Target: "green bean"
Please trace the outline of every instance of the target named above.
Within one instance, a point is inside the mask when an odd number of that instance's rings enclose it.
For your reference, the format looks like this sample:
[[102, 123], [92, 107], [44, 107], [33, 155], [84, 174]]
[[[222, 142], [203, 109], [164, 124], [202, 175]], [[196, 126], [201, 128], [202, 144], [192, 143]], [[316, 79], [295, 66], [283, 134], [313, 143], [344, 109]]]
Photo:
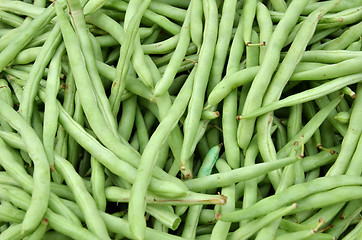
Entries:
[[[258, 179], [254, 178], [244, 182], [244, 188], [243, 203], [242, 208], [246, 208], [252, 205], [256, 202], [257, 202], [257, 180]], [[244, 167], [251, 166], [255, 165], [255, 161], [257, 156], [259, 153], [257, 138], [255, 137], [254, 137], [245, 153]], [[248, 221], [243, 220], [240, 224], [240, 226], [242, 226], [248, 223]]]
[[230, 184], [251, 179], [265, 174], [265, 173], [293, 163], [299, 160], [293, 157], [294, 158], [286, 158], [271, 162], [258, 164], [233, 170], [227, 173], [229, 174], [223, 173], [213, 174], [209, 176], [190, 180], [186, 181], [185, 183], [188, 188], [193, 191], [198, 191], [210, 189], [217, 187], [221, 187], [230, 185]]
[[[115, 116], [117, 115], [121, 100], [121, 97], [125, 88], [125, 81], [127, 73], [129, 66], [129, 59], [130, 59], [134, 49], [133, 48], [132, 40], [136, 36], [137, 32], [137, 27], [139, 26], [141, 18], [146, 9], [150, 2], [149, 0], [143, 1], [128, 24], [125, 29], [126, 38], [124, 43], [121, 47], [119, 60], [117, 64], [117, 68], [116, 77], [111, 89], [111, 93], [109, 98], [113, 114]], [[127, 17], [127, 11], [126, 13], [126, 19]]]
[[[359, 57], [360, 56], [360, 52], [355, 51], [337, 50], [312, 50], [308, 51], [305, 51], [302, 56], [301, 61], [303, 61], [308, 62], [306, 61], [325, 63], [336, 63], [350, 59], [355, 57]], [[281, 56], [283, 57], [283, 53]]]
[[11, 224], [5, 231], [1, 233], [1, 239], [6, 240], [18, 240], [22, 239], [21, 235], [21, 231], [22, 225], [20, 224]]
[[207, 90], [209, 94], [213, 88], [219, 83], [222, 77], [222, 73], [224, 67], [228, 49], [224, 47], [230, 44], [232, 32], [232, 24], [234, 20], [235, 13], [236, 7], [236, 1], [228, 1], [224, 3], [222, 9], [222, 16], [220, 20], [218, 31], [218, 37], [215, 48], [214, 57], [211, 69]]
[[355, 103], [351, 114], [350, 123], [345, 136], [343, 140], [340, 153], [338, 157], [333, 165], [328, 172], [327, 175], [335, 175], [343, 173], [346, 169], [349, 163], [355, 148], [357, 147], [357, 141], [362, 131], [361, 126], [357, 123], [361, 116], [361, 112], [358, 106], [362, 105], [362, 95], [358, 92], [362, 92], [362, 84], [357, 84], [357, 95], [355, 99]]
[[149, 136], [144, 122], [142, 114], [139, 108], [137, 108], [136, 111], [135, 125], [137, 129], [137, 137], [139, 144], [140, 147], [139, 152], [142, 154], [149, 140]]
[[[149, 100], [152, 98], [152, 93], [149, 88], [138, 79], [130, 75], [128, 75], [126, 79], [126, 89], [135, 94]], [[114, 80], [116, 74], [116, 70], [112, 67], [98, 61], [97, 62], [97, 67], [99, 71], [100, 75], [112, 81]]]
[[193, 83], [193, 76], [191, 76], [185, 84], [167, 114], [163, 119], [151, 137], [145, 149], [140, 161], [135, 181], [132, 188], [129, 207], [131, 228], [135, 235], [138, 228], [141, 231], [135, 236], [144, 236], [143, 228], [145, 227], [144, 216], [144, 197], [139, 196], [145, 196], [147, 191], [147, 186], [151, 175], [152, 169], [156, 159], [157, 153], [161, 145], [165, 140], [183, 113], [190, 97], [191, 90], [191, 86]]
[[[24, 168], [19, 165], [7, 161], [12, 160], [11, 156], [7, 156], [5, 151], [2, 151], [7, 158], [3, 159], [2, 164], [6, 169], [9, 173], [27, 192], [32, 192], [34, 187], [33, 180], [26, 172]], [[68, 217], [68, 219], [72, 221], [76, 224], [81, 225], [79, 221], [69, 212], [69, 210], [64, 208], [59, 202], [58, 197], [51, 193], [49, 199], [49, 207], [55, 210], [61, 209], [60, 213]], [[7, 186], [6, 188], [9, 196], [12, 202], [16, 198], [24, 199], [23, 194], [24, 196], [24, 191], [16, 188]], [[31, 201], [31, 197], [29, 195], [29, 202]], [[27, 207], [26, 209], [28, 209], [28, 205]]]
[[[168, 145], [172, 151], [175, 158], [175, 163], [176, 161], [179, 166], [180, 162], [181, 150], [179, 146], [182, 144], [183, 137], [180, 128], [176, 125], [169, 135], [167, 139], [167, 143], [164, 143], [160, 150], [160, 153], [164, 153], [164, 157], [163, 159], [159, 153], [159, 155], [157, 164], [163, 168], [164, 164], [162, 162], [167, 160], [168, 150]], [[172, 104], [171, 99], [167, 92], [155, 98], [157, 105], [159, 113], [159, 120], [161, 121], [167, 114]], [[150, 57], [146, 57], [146, 60], [153, 74], [153, 78], [156, 85], [161, 79], [161, 74], [156, 65], [155, 65]]]
[[196, 133], [197, 128], [200, 121], [202, 111], [202, 107], [204, 100], [204, 95], [210, 71], [212, 64], [212, 57], [214, 54], [214, 49], [216, 42], [217, 32], [217, 28], [215, 27], [217, 23], [217, 10], [215, 5], [213, 2], [207, 3], [209, 2], [204, 1], [204, 6], [208, 11], [205, 12], [206, 16], [204, 41], [201, 47], [199, 59], [195, 74], [195, 80], [194, 85], [192, 91], [192, 95], [197, 97], [192, 97], [189, 104], [188, 113], [184, 125], [184, 141], [182, 146], [181, 155], [181, 170], [186, 170], [185, 167], [186, 163], [192, 154], [191, 148], [192, 150], [193, 140], [195, 139]]
[[362, 47], [362, 40], [360, 39], [361, 40], [351, 43], [346, 49], [346, 50], [353, 51], [360, 51]]
[[[337, 31], [341, 29], [341, 27], [334, 27], [330, 28], [316, 32], [312, 38], [310, 40], [308, 44], [308, 45], [312, 45], [319, 42], [331, 34], [336, 32]], [[317, 24], [317, 28], [318, 30], [318, 26]]]
[[297, 204], [293, 203], [291, 206], [285, 207], [274, 211], [268, 214], [262, 218], [252, 221], [241, 227], [231, 234], [229, 239], [248, 239], [248, 237], [252, 236], [255, 232], [274, 221], [278, 219], [292, 211], [292, 210], [297, 208]]
[[[179, 67], [186, 54], [187, 49], [189, 45], [190, 39], [189, 25], [190, 25], [190, 10], [188, 10], [183, 24], [180, 32], [180, 36], [175, 50], [166, 68], [162, 77], [156, 84], [153, 96], [160, 96], [164, 94], [168, 90], [172, 83], [172, 82], [176, 75], [178, 67]], [[191, 1], [194, 2], [196, 1]]]
[[342, 238], [342, 240], [348, 240], [359, 239], [361, 236], [362, 222], [360, 221], [355, 227], [354, 229], [350, 231], [347, 235]]
[[[111, 47], [118, 46], [119, 44], [118, 42], [113, 36], [109, 35], [101, 35], [103, 36], [99, 36], [95, 37], [95, 39], [101, 47]], [[119, 57], [119, 54], [118, 55]]]
[[342, 213], [338, 215], [338, 217], [334, 219], [332, 223], [331, 223], [333, 227], [332, 228], [327, 230], [326, 233], [327, 233], [335, 237], [335, 238], [339, 238], [340, 236], [343, 232], [348, 227], [350, 223], [361, 211], [361, 201], [359, 200], [355, 200], [350, 202], [349, 202], [345, 208], [343, 209]]
[[[202, 205], [196, 205], [198, 206], [193, 206], [189, 207], [188, 213], [185, 222], [185, 226], [182, 233], [182, 237], [187, 238], [195, 238], [196, 234], [196, 230], [198, 223], [199, 218], [202, 207]], [[212, 168], [213, 168], [218, 158], [221, 147], [221, 145], [216, 145], [210, 149], [202, 163], [198, 171], [197, 176], [198, 178], [211, 175]]]
[[340, 36], [339, 37], [334, 39], [329, 45], [324, 48], [327, 50], [331, 50], [344, 49], [353, 42], [358, 39], [362, 32], [362, 24], [361, 22], [359, 23], [354, 25], [347, 30]]
[[351, 24], [355, 22], [350, 20], [357, 16], [361, 16], [359, 12], [361, 10], [361, 6], [357, 6], [348, 9], [337, 12], [338, 13], [329, 14], [322, 19], [321, 22], [322, 23], [337, 23], [335, 22], [343, 23], [347, 22], [347, 24]]
[[169, 206], [154, 205], [150, 205], [146, 207], [147, 214], [148, 213], [154, 217], [168, 228], [172, 230], [176, 230], [181, 222], [181, 218], [178, 215], [174, 214], [173, 209], [168, 207]]
[[[155, 58], [153, 59], [155, 64], [158, 66], [161, 66], [166, 64], [171, 58], [174, 52], [174, 51], [171, 52], [166, 54], [160, 57]], [[186, 55], [188, 55], [196, 53], [197, 50], [195, 45], [191, 43], [188, 47], [186, 51]]]
[[334, 161], [338, 156], [338, 152], [339, 152], [341, 148], [340, 146], [336, 146], [336, 147], [327, 148], [330, 150], [334, 152], [334, 154], [331, 153], [333, 152], [323, 151], [322, 151], [315, 155], [307, 156], [303, 159], [302, 164], [304, 171], [310, 171], [317, 168], [325, 165]]
[[[342, 11], [346, 9], [355, 7], [360, 5], [358, 1], [353, 1], [341, 0], [341, 2], [335, 7], [330, 11], [333, 12], [337, 12]], [[303, 14], [307, 14], [314, 10], [316, 8], [323, 5], [327, 4], [328, 3], [320, 2], [316, 2], [309, 4], [307, 8], [303, 11]]]
[[253, 118], [274, 110], [284, 107], [291, 106], [296, 104], [303, 103], [308, 101], [313, 100], [326, 95], [330, 93], [335, 92], [336, 89], [340, 89], [351, 84], [357, 83], [361, 81], [362, 74], [352, 74], [352, 75], [341, 77], [335, 79], [320, 85], [320, 86], [316, 87], [288, 97], [278, 101], [264, 106], [254, 111], [254, 112], [240, 117], [243, 118]]
[[21, 51], [11, 63], [12, 65], [21, 64], [27, 64], [32, 62], [35, 61], [36, 58], [40, 51], [41, 47], [31, 47], [33, 48], [28, 48], [24, 50]]
[[307, 142], [312, 136], [317, 128], [322, 124], [329, 114], [336, 106], [340, 101], [342, 97], [338, 97], [334, 99], [330, 102], [330, 103], [318, 112], [291, 140], [280, 150], [277, 154], [278, 157], [284, 156], [289, 152], [291, 147], [293, 146], [295, 142], [299, 140], [302, 135], [303, 137], [303, 142]]
[[[12, 106], [14, 105], [13, 101], [11, 97], [11, 90], [8, 85], [7, 81], [3, 79], [0, 79], [0, 98], [10, 106]], [[7, 131], [12, 132], [14, 131], [12, 127], [10, 126], [8, 122], [7, 122], [2, 118], [0, 118], [1, 129]]]
[[[253, 112], [261, 105], [262, 98], [271, 79], [271, 77], [276, 68], [279, 61], [279, 55], [288, 33], [296, 23], [297, 19], [308, 2], [306, 1], [300, 1], [296, 2], [292, 2], [289, 6], [284, 15], [271, 36], [270, 41], [265, 54], [265, 59], [263, 63], [268, 62], [268, 64], [262, 64], [260, 70], [255, 77], [245, 102], [243, 110], [243, 115]], [[246, 119], [239, 121], [238, 132], [238, 143], [241, 148], [244, 149], [248, 146], [253, 134], [255, 119]]]
[[[241, 165], [240, 158], [240, 150], [237, 144], [237, 140], [236, 133], [235, 129], [237, 128], [236, 116], [237, 112], [237, 90], [233, 89], [225, 98], [223, 105], [223, 115], [222, 120], [223, 134], [224, 146], [225, 150], [226, 158], [229, 164], [233, 169], [237, 168]], [[244, 44], [242, 40], [243, 33], [242, 28], [241, 22], [239, 22], [234, 38], [231, 45], [229, 58], [228, 63], [226, 69], [226, 75], [232, 76], [231, 75], [239, 70], [239, 66], [241, 58], [243, 54], [244, 48]]]
[[334, 189], [318, 193], [316, 193], [306, 197], [298, 202], [298, 206], [299, 206], [298, 210], [291, 211], [291, 213], [295, 213], [311, 209], [319, 208], [338, 204], [339, 203], [344, 203], [353, 200], [360, 199], [362, 195], [362, 190], [360, 186], [344, 186], [342, 187], [338, 187]]
[[44, 148], [46, 152], [49, 163], [50, 170], [53, 172], [54, 170], [54, 140], [56, 132], [57, 126], [58, 116], [56, 104], [56, 99], [60, 82], [59, 76], [61, 68], [60, 63], [61, 65], [61, 58], [63, 54], [65, 49], [64, 45], [61, 45], [58, 49], [53, 59], [50, 64], [50, 71], [48, 75], [47, 83], [45, 104], [44, 117], [43, 138]]
[[220, 113], [218, 111], [212, 112], [214, 111], [205, 110], [202, 112], [201, 119], [204, 120], [211, 120], [215, 119], [220, 116]]
[[[178, 34], [180, 31], [180, 26], [172, 22], [162, 15], [160, 15], [148, 9], [146, 9], [143, 14], [143, 18], [144, 17], [149, 20], [158, 25], [162, 28], [174, 35]], [[123, 2], [115, 1], [108, 1], [105, 6], [113, 8], [122, 11], [126, 11], [126, 15], [130, 8], [127, 3]]]
[[44, 149], [39, 139], [36, 135], [33, 129], [16, 113], [14, 109], [13, 109], [1, 100], [0, 102], [1, 108], [0, 114], [21, 134], [24, 139], [26, 145], [30, 156], [34, 163], [34, 181], [33, 196], [31, 204], [27, 212], [22, 225], [22, 234], [27, 234], [33, 230], [40, 222], [46, 210], [48, 202], [50, 189], [50, 181], [49, 183], [50, 173], [48, 163], [45, 153]]
[[43, 133], [42, 120], [39, 113], [39, 109], [37, 105], [35, 105], [33, 111], [33, 113], [30, 124], [34, 130], [38, 137], [42, 142], [43, 138], [42, 140]]
[[23, 15], [28, 16], [33, 18], [39, 15], [44, 14], [44, 8], [39, 6], [35, 6], [32, 4], [20, 1], [15, 2], [13, 1], [4, 0], [0, 2], [0, 10], [3, 10], [14, 13], [18, 15]]
[[0, 171], [0, 182], [1, 184], [5, 184], [15, 186], [19, 186], [18, 182], [13, 178], [10, 176], [9, 175], [6, 171]]
[[[92, 86], [89, 86], [90, 82], [88, 81], [89, 77], [84, 65], [77, 64], [78, 62], [82, 62], [80, 50], [79, 46], [72, 39], [76, 38], [74, 32], [70, 29], [70, 25], [65, 18], [64, 13], [57, 6], [57, 13], [60, 18], [64, 20], [61, 26], [62, 30], [68, 34], [64, 37], [65, 43], [70, 61], [73, 67], [75, 81], [78, 89], [81, 94], [79, 95], [82, 106], [85, 113], [92, 128], [95, 132], [98, 137], [103, 140], [106, 145], [112, 145], [113, 150], [117, 148], [116, 152], [122, 151], [122, 158], [126, 157], [123, 155], [127, 152], [137, 158], [139, 157], [139, 154], [137, 153], [126, 144], [123, 143], [122, 140], [118, 139], [115, 134], [112, 130], [112, 127], [107, 124], [98, 107], [92, 107], [97, 105], [96, 100], [92, 91]], [[133, 156], [131, 161], [129, 158], [130, 162], [134, 162]], [[79, 54], [78, 56], [77, 51]]]
[[284, 234], [277, 237], [275, 238], [278, 240], [282, 240], [293, 239], [297, 240], [308, 239], [315, 234], [315, 231], [311, 230], [301, 230], [303, 231], [299, 231], [291, 233]]
[[[158, 205], [163, 205], [166, 203], [176, 206], [180, 206], [199, 205], [200, 203], [207, 204], [225, 204], [225, 197], [221, 195], [211, 195], [198, 193], [194, 193], [190, 192], [188, 195], [176, 198], [163, 198], [148, 192], [146, 196], [146, 200], [147, 204]], [[107, 200], [115, 202], [129, 202], [130, 190], [120, 188], [116, 187], [109, 187], [105, 189]]]
[[[75, 0], [71, 0], [73, 1], [68, 1], [69, 8], [71, 12], [72, 20], [75, 27], [75, 31], [78, 37], [81, 50], [84, 56], [84, 60], [88, 71], [89, 77], [92, 83], [89, 85], [92, 85], [98, 102], [98, 105], [107, 124], [112, 131], [117, 135], [117, 129], [115, 120], [112, 115], [110, 105], [105, 93], [98, 71], [97, 71], [95, 55], [92, 49], [92, 45], [86, 25], [83, 13], [82, 12], [80, 2]], [[69, 43], [68, 46], [69, 49]]]
[[56, 24], [52, 30], [51, 34], [42, 48], [29, 74], [29, 77], [24, 88], [22, 100], [19, 107], [21, 115], [29, 122], [31, 121], [32, 112], [33, 110], [34, 100], [38, 89], [39, 83], [41, 79], [42, 73], [49, 62], [51, 57], [53, 57], [57, 47], [59, 45], [61, 38], [59, 24]]
[[[296, 105], [291, 108], [290, 114], [287, 125], [288, 131], [288, 139], [292, 139], [302, 128], [302, 114], [303, 104], [298, 104], [300, 105]], [[299, 183], [304, 182], [304, 170], [302, 167], [301, 162], [297, 162], [293, 167], [294, 169], [294, 173], [292, 176], [293, 183]], [[305, 140], [301, 139], [300, 146], [298, 146], [298, 150], [299, 150], [304, 147], [304, 141]], [[303, 152], [299, 154], [301, 155], [299, 156], [304, 156], [304, 152]]]
[[[269, 44], [270, 37], [272, 34], [273, 29], [272, 25], [272, 21], [270, 16], [269, 11], [265, 5], [258, 1], [257, 5], [256, 14], [256, 18], [258, 22], [258, 25], [260, 29], [260, 42], [265, 42], [266, 45]], [[260, 64], [264, 61], [264, 57], [266, 52], [266, 47], [262, 45], [260, 48], [260, 53], [259, 60]]]
[[[0, 206], [1, 217], [0, 220], [5, 222], [16, 223], [20, 223], [23, 221], [25, 214], [25, 212], [16, 208], [11, 204], [10, 203], [6, 204], [3, 202]], [[20, 236], [21, 227], [19, 230], [19, 234]]]
[[[68, 159], [72, 164], [75, 167], [77, 167], [79, 162], [79, 154], [80, 146], [75, 140], [75, 139], [70, 136], [69, 135], [68, 142]], [[76, 121], [81, 126], [83, 126], [84, 122], [84, 118], [83, 109], [82, 109], [78, 93], [75, 93], [75, 107], [73, 117], [75, 122]], [[66, 110], [65, 108], [64, 111], [65, 111], [69, 114]]]
[[[359, 71], [358, 66], [360, 66], [362, 62], [361, 57], [356, 57], [358, 58], [354, 58], [340, 62], [341, 63], [333, 64], [329, 65], [307, 71], [300, 72], [293, 74], [290, 78], [291, 81], [306, 80], [319, 80], [330, 79], [348, 75], [351, 74], [358, 73]], [[340, 71], [340, 69], [342, 69], [345, 71]]]
[[142, 50], [143, 48], [144, 53], [149, 54], [161, 54], [168, 53], [172, 51], [176, 48], [180, 38], [180, 34], [175, 35], [167, 39], [160, 42], [153, 43], [149, 44], [146, 44], [142, 45]]
[[287, 6], [284, 0], [272, 0], [270, 1], [272, 5], [272, 6], [276, 11], [281, 12], [285, 12], [287, 8]]
[[130, 137], [132, 132], [134, 121], [136, 114], [136, 110], [137, 98], [135, 94], [134, 96], [133, 96], [122, 103], [122, 116], [119, 122], [118, 131], [121, 136], [126, 140], [129, 140]]
[[358, 159], [361, 155], [362, 151], [361, 146], [362, 139], [360, 138], [357, 146], [356, 151], [353, 156], [350, 162], [350, 164], [346, 173], [348, 175], [358, 175], [361, 170], [362, 167]]
[[179, 22], [184, 22], [186, 15], [187, 14], [185, 10], [177, 7], [172, 6], [169, 4], [158, 2], [151, 2], [149, 6], [149, 9], [154, 12], [169, 18], [175, 20]]
[[258, 240], [268, 240], [275, 239], [276, 231], [280, 224], [282, 219], [278, 219], [267, 225], [260, 230], [257, 234], [255, 239]]
[[81, 180], [81, 178], [75, 171], [71, 164], [67, 161], [61, 157], [55, 156], [55, 161], [56, 167], [60, 173], [61, 173], [68, 185], [72, 191], [76, 201], [80, 207], [82, 211], [85, 216], [85, 221], [89, 229], [102, 239], [109, 239], [107, 231], [103, 220], [99, 215], [97, 211], [97, 207], [94, 201], [86, 189]]
[[290, 111], [289, 120], [288, 118], [287, 128], [288, 138], [289, 140], [293, 138], [300, 130], [302, 127], [302, 122], [301, 116], [302, 118], [302, 111], [303, 107], [301, 104], [297, 104], [299, 105], [292, 106]]
[[[103, 212], [100, 212], [101, 216], [102, 216], [106, 223], [107, 227], [111, 232], [120, 233], [126, 236], [127, 237], [132, 238], [133, 236], [129, 229], [129, 225], [127, 221], [121, 218], [119, 218]], [[170, 234], [160, 232], [150, 228], [146, 228], [146, 232], [145, 239], [148, 240], [156, 239], [175, 240], [180, 240], [185, 238], [178, 237]]]
[[[318, 18], [335, 5], [335, 2], [331, 2], [326, 8], [318, 9], [311, 14], [309, 16], [296, 36], [290, 49], [279, 68], [268, 87], [263, 100], [263, 105], [276, 101], [280, 96], [283, 89], [297, 63], [313, 33], [318, 22]], [[273, 161], [276, 157], [276, 151], [274, 145], [270, 144], [270, 135], [268, 130], [270, 127], [270, 118], [272, 118], [272, 113], [270, 113], [260, 117], [257, 121], [258, 141], [260, 146], [265, 146], [260, 148], [264, 161]], [[269, 173], [273, 186], [276, 188], [280, 179], [276, 172]], [[294, 137], [295, 130], [294, 132], [288, 135], [289, 138]], [[301, 171], [298, 171], [299, 175], [301, 175]], [[301, 108], [299, 112], [301, 115]], [[294, 165], [298, 167], [298, 164]], [[298, 135], [298, 137], [302, 135]]]
[[[22, 25], [14, 29], [10, 30], [3, 35], [0, 40], [0, 50], [3, 51], [10, 43], [14, 38], [15, 37], [26, 28], [28, 27], [28, 25], [31, 21], [30, 17], [29, 19], [28, 17], [23, 23]], [[22, 50], [17, 48], [16, 53], [13, 53], [12, 57], [14, 58], [17, 54], [19, 52]], [[6, 66], [11, 60], [10, 61], [4, 64]], [[15, 44], [14, 46], [11, 48], [14, 48]]]
[[[322, 177], [306, 182], [294, 185], [277, 194], [273, 195], [261, 200], [249, 208], [240, 210], [225, 214], [221, 216], [221, 220], [226, 221], [239, 221], [243, 219], [248, 219], [260, 216], [264, 214], [279, 208], [279, 207], [289, 203], [298, 201], [300, 199], [304, 199], [308, 196], [313, 194], [317, 194], [322, 191], [327, 191], [334, 188], [359, 185], [358, 181], [361, 181], [361, 179], [357, 179], [356, 176], [348, 176], [342, 175], [339, 176]], [[323, 200], [315, 204], [326, 204], [324, 200]]]
[[[221, 207], [221, 213], [233, 211], [235, 208], [235, 185], [231, 185], [223, 188], [221, 194], [227, 197], [228, 201], [225, 205]], [[214, 228], [213, 229], [210, 239], [221, 239], [226, 238], [227, 235], [231, 225], [231, 223], [221, 222], [223, 221], [217, 221]], [[220, 172], [227, 172], [231, 170], [226, 161], [222, 159], [219, 159], [216, 164], [216, 166]]]
[[257, 1], [253, 0], [246, 0], [245, 2], [244, 0], [243, 12], [242, 16], [243, 20], [243, 36], [245, 45], [247, 46], [251, 43], [251, 35], [254, 18], [256, 14]]
[[1, 22], [5, 23], [10, 26], [15, 27], [15, 28], [21, 26], [24, 20], [23, 18], [19, 17], [18, 16], [7, 12], [1, 11], [0, 10]]
[[47, 231], [48, 223], [48, 219], [44, 218], [40, 225], [38, 227], [31, 235], [26, 238], [26, 240], [39, 240], [43, 239], [43, 237], [46, 231]]
[[[333, 109], [328, 116], [327, 119], [336, 130], [343, 136], [345, 136], [347, 129], [347, 127], [336, 120], [335, 120], [333, 116], [338, 112], [334, 109]], [[315, 100], [315, 101], [320, 109], [321, 107], [321, 109], [327, 105], [330, 101], [328, 97], [329, 96], [324, 96]], [[317, 86], [316, 84], [312, 84], [312, 86]]]
[[105, 0], [90, 0], [92, 1], [88, 1], [84, 7], [84, 11], [83, 9], [85, 15], [87, 15], [95, 12], [103, 6], [106, 2]]
[[254, 66], [256, 67], [252, 67], [244, 69], [226, 76], [212, 91], [209, 95], [206, 105], [203, 109], [208, 109], [217, 104], [231, 92], [235, 88], [247, 83], [251, 82], [258, 72], [259, 72], [260, 68], [259, 66]]
[[91, 168], [92, 172], [91, 175], [92, 191], [92, 195], [94, 199], [96, 205], [99, 210], [105, 211], [106, 207], [106, 200], [104, 187], [105, 183], [105, 179], [104, 168], [94, 157], [91, 157]]
[[190, 4], [190, 17], [193, 21], [190, 21], [190, 36], [192, 41], [195, 45], [197, 48], [197, 50], [198, 54], [201, 50], [201, 47], [203, 39], [203, 35], [202, 32], [204, 25], [203, 27], [203, 22], [202, 20], [203, 16], [203, 12], [208, 10], [204, 8], [207, 6], [203, 6], [203, 2], [200, 0], [192, 0]]
[[[69, 134], [83, 147], [88, 151], [99, 161], [106, 167], [116, 174], [121, 176], [132, 183], [135, 175], [135, 168], [131, 165], [119, 159], [113, 152], [108, 149], [104, 148], [97, 140], [90, 135], [71, 118], [64, 110], [58, 102], [59, 114], [59, 120]], [[157, 192], [159, 194], [163, 194], [168, 196], [172, 196], [172, 193], [178, 192], [176, 195], [178, 196], [183, 195], [185, 191], [185, 187], [181, 184], [181, 189], [178, 185], [181, 183], [177, 181], [177, 185], [173, 184], [176, 182], [172, 177], [167, 176], [168, 181], [172, 181], [166, 184], [162, 181], [154, 178], [151, 179], [150, 190]], [[161, 178], [165, 176], [162, 171], [158, 171], [158, 177]], [[134, 162], [138, 159], [133, 159], [133, 164], [138, 163]]]

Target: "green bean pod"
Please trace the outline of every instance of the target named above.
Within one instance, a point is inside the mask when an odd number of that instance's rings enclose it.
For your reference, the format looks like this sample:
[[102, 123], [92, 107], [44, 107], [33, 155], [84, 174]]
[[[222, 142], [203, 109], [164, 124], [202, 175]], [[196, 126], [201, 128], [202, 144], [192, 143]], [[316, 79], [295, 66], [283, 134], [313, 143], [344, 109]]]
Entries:
[[32, 193], [32, 202], [25, 216], [22, 226], [22, 234], [24, 235], [28, 234], [38, 226], [47, 208], [50, 190], [50, 172], [47, 158], [42, 144], [33, 129], [13, 109], [0, 99], [1, 108], [0, 113], [17, 131], [19, 131], [23, 138], [27, 147], [29, 154], [34, 163], [34, 187]]
[[[226, 221], [239, 221], [243, 219], [248, 219], [256, 217], [261, 216], [282, 206], [291, 202], [298, 202], [299, 199], [303, 199], [307, 196], [314, 194], [317, 194], [321, 191], [327, 191], [335, 188], [349, 186], [356, 186], [360, 185], [361, 178], [354, 176], [348, 176], [342, 175], [339, 176], [322, 177], [306, 182], [294, 185], [277, 194], [275, 194], [259, 201], [252, 206], [246, 209], [235, 211], [231, 213], [227, 213], [221, 216], [221, 220]], [[324, 201], [319, 201], [315, 204], [323, 204]], [[305, 204], [307, 209], [307, 202], [306, 204]]]

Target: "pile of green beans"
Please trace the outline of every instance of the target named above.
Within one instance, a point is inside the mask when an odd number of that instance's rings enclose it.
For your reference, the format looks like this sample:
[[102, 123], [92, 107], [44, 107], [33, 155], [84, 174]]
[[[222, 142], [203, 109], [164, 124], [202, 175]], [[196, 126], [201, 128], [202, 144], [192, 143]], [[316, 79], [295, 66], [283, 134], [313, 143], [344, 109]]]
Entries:
[[316, 240], [323, 239], [362, 240], [362, 234], [362, 0], [117, 0], [0, 0], [0, 240], [108, 239], [163, 240], [191, 239], [232, 240]]

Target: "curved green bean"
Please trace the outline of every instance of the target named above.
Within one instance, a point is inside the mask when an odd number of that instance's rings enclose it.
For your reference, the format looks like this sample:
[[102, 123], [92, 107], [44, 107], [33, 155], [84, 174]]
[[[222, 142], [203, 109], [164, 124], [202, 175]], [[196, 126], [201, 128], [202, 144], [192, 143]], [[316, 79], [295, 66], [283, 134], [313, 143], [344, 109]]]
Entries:
[[28, 234], [38, 226], [47, 208], [50, 190], [50, 173], [48, 161], [42, 143], [34, 131], [16, 111], [0, 99], [0, 113], [4, 119], [5, 119], [18, 131], [19, 131], [23, 138], [27, 147], [29, 155], [34, 163], [34, 186], [32, 192], [32, 201], [26, 214], [22, 226], [22, 234], [24, 235]]

